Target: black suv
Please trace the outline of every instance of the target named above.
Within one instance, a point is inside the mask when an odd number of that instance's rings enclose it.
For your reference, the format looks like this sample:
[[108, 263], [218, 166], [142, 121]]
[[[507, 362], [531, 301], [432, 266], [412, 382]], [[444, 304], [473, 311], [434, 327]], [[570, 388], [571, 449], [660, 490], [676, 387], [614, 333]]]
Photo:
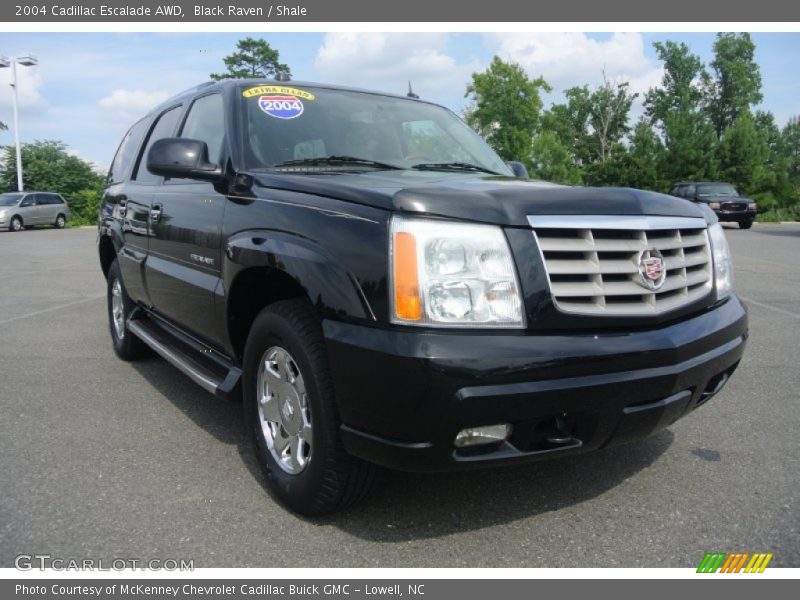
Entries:
[[309, 83], [258, 81], [227, 81], [202, 85], [170, 99], [128, 130], [113, 161], [99, 217], [99, 259], [107, 281], [110, 331], [116, 353], [128, 361], [154, 350], [206, 390], [226, 400], [243, 400], [245, 417], [256, 444], [258, 456], [280, 498], [304, 515], [329, 512], [359, 499], [370, 486], [375, 464], [417, 472], [492, 466], [569, 455], [641, 438], [691, 412], [721, 390], [741, 359], [748, 331], [746, 309], [732, 291], [732, 275], [725, 235], [710, 210], [678, 198], [637, 190], [566, 187], [514, 177], [512, 169], [449, 109], [418, 99]]
[[742, 229], [748, 229], [752, 227], [757, 211], [757, 203], [753, 200], [740, 195], [737, 189], [729, 183], [715, 182], [680, 182], [671, 190], [672, 195], [708, 205], [715, 213], [719, 221], [737, 222]]

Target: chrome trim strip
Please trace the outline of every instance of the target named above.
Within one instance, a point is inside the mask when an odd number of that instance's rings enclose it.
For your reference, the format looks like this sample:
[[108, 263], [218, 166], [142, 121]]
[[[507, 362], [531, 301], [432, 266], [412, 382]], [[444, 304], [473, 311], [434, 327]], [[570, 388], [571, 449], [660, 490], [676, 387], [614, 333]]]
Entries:
[[189, 365], [184, 362], [166, 346], [157, 340], [139, 325], [136, 320], [129, 319], [126, 324], [127, 329], [134, 334], [164, 359], [175, 367], [207, 391], [213, 394], [217, 394], [218, 383], [207, 377]]
[[635, 230], [692, 229], [704, 229], [708, 226], [704, 218], [661, 216], [633, 215], [537, 215], [527, 217], [530, 226], [536, 229], [548, 229], [552, 228], [565, 229], [602, 229]]

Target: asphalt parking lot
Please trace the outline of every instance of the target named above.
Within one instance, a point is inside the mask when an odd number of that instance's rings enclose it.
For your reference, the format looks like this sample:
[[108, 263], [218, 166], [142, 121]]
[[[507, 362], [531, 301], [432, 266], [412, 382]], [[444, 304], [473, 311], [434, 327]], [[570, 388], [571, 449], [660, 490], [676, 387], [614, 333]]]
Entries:
[[800, 566], [800, 261], [800, 224], [756, 224], [751, 231], [725, 228], [734, 253], [737, 292], [750, 306], [751, 336], [745, 358], [725, 391], [702, 409], [646, 441], [578, 457], [493, 471], [422, 476], [384, 471], [376, 490], [364, 503], [338, 515], [314, 520], [299, 518], [276, 503], [265, 488], [241, 421], [240, 406], [221, 403], [157, 357], [130, 365], [115, 359], [107, 330], [104, 281], [97, 262], [94, 229], [34, 230], [0, 236], [0, 566], [12, 566], [16, 554], [44, 553], [63, 558], [193, 558], [196, 567], [256, 566], [261, 567], [545, 567], [696, 566], [706, 551], [773, 551], [773, 566]]

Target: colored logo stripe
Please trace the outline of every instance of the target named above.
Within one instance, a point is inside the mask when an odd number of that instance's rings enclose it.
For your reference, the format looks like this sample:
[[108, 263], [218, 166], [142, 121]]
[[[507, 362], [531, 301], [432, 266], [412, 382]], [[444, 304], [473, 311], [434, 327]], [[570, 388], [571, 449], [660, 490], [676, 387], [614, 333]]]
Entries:
[[724, 563], [720, 572], [725, 573], [738, 573], [743, 568], [745, 561], [750, 557], [749, 553], [733, 553], [728, 555], [728, 557]]
[[701, 573], [709, 573], [716, 572], [726, 558], [726, 553], [706, 553], [696, 572]]
[[769, 563], [773, 557], [773, 553], [758, 553], [753, 555], [744, 572], [747, 573], [763, 573]]
[[717, 572], [724, 573], [763, 573], [774, 556], [772, 553], [744, 553], [706, 553], [703, 559], [697, 569], [696, 573], [713, 573]]

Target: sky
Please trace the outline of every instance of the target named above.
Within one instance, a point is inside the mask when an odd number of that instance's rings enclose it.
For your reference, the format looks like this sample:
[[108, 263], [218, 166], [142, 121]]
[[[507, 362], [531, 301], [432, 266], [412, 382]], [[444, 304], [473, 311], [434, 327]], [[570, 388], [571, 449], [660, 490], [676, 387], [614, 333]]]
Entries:
[[[460, 112], [468, 102], [464, 95], [472, 73], [486, 69], [494, 54], [522, 65], [531, 77], [543, 76], [555, 91], [545, 97], [545, 106], [562, 99], [564, 90], [574, 85], [599, 84], [604, 68], [608, 78], [630, 80], [632, 90], [642, 94], [661, 81], [662, 71], [651, 44], [668, 39], [684, 42], [707, 64], [712, 60], [713, 33], [400, 33], [4, 33], [0, 39], [0, 55], [14, 56], [30, 52], [39, 58], [39, 66], [19, 69], [20, 129], [22, 142], [46, 139], [62, 140], [71, 152], [106, 169], [125, 130], [158, 102], [208, 79], [208, 73], [224, 71], [222, 58], [234, 51], [237, 40], [247, 36], [262, 37], [280, 52], [281, 61], [292, 67], [293, 79], [337, 84], [405, 94], [410, 79], [416, 94]], [[780, 126], [800, 111], [800, 75], [795, 62], [800, 53], [800, 33], [757, 33], [752, 35], [762, 75], [764, 100], [760, 108], [773, 112]], [[0, 69], [0, 121], [12, 127], [12, 102], [9, 69]], [[0, 145], [13, 144], [13, 131], [0, 131]], [[639, 101], [633, 107], [633, 119], [643, 112]]]

